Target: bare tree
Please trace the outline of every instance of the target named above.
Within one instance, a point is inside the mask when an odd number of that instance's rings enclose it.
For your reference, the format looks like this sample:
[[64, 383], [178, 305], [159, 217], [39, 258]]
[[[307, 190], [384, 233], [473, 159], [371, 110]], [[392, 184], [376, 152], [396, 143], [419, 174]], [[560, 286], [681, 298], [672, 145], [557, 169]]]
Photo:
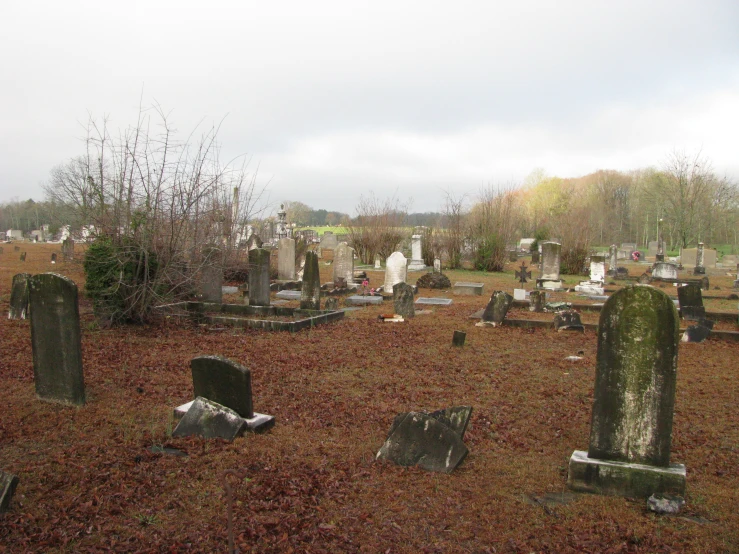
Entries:
[[376, 254], [385, 258], [395, 251], [408, 232], [404, 228], [409, 202], [403, 205], [395, 195], [382, 201], [376, 197], [373, 192], [368, 196], [361, 196], [356, 209], [357, 214], [356, 218], [345, 222], [352, 246], [362, 262], [368, 264], [373, 262]]
[[450, 269], [455, 269], [461, 267], [462, 253], [466, 232], [465, 219], [466, 215], [465, 208], [466, 195], [457, 195], [450, 191], [445, 191], [445, 203], [441, 234], [442, 245], [447, 255], [447, 264]]

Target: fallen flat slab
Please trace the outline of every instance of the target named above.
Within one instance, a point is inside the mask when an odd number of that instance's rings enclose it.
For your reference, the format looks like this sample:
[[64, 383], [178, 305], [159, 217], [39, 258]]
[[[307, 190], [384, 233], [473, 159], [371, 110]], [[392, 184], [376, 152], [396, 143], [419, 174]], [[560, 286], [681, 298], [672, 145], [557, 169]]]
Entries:
[[452, 304], [452, 299], [446, 298], [437, 298], [423, 297], [419, 297], [415, 302], [416, 305], [429, 305], [448, 306]]
[[301, 300], [301, 291], [291, 290], [281, 290], [274, 295], [278, 298], [285, 300]]

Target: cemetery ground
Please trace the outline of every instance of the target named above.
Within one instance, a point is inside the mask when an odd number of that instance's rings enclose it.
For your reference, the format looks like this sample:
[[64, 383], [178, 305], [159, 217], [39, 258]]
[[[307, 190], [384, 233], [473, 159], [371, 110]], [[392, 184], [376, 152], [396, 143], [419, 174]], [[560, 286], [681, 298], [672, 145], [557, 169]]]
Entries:
[[[451, 307], [436, 307], [403, 323], [382, 323], [376, 316], [392, 311], [392, 302], [348, 312], [342, 321], [294, 333], [187, 326], [165, 319], [151, 325], [99, 330], [87, 300], [80, 294], [83, 358], [88, 403], [78, 409], [37, 401], [34, 390], [29, 322], [5, 319], [13, 274], [55, 271], [71, 277], [83, 291], [81, 260], [49, 264], [50, 253], [59, 245], [28, 245], [25, 263], [8, 247], [0, 257], [0, 382], [5, 404], [0, 413], [0, 468], [21, 478], [9, 512], [0, 515], [0, 552], [225, 552], [228, 546], [223, 471], [245, 469], [245, 479], [232, 479], [235, 545], [248, 552], [739, 552], [739, 378], [739, 343], [711, 340], [698, 344], [680, 344], [671, 460], [687, 465], [686, 507], [678, 516], [658, 516], [646, 510], [646, 501], [567, 492], [567, 462], [574, 449], [588, 449], [597, 334], [534, 329], [476, 327], [468, 315], [484, 307], [494, 289], [513, 291], [512, 265], [505, 274], [447, 271], [450, 281], [483, 281], [483, 296], [453, 296], [451, 291], [421, 290], [419, 295], [454, 298]], [[252, 371], [255, 411], [276, 416], [276, 426], [265, 434], [248, 434], [234, 442], [172, 437], [172, 408], [192, 398], [191, 358], [215, 353], [245, 365]], [[471, 453], [453, 474], [441, 474], [374, 461], [396, 414], [411, 410], [431, 410], [466, 404], [475, 408], [464, 440]], [[730, 294], [732, 277], [710, 276], [717, 294]], [[468, 333], [464, 348], [450, 346], [454, 329]], [[383, 272], [369, 271], [371, 286], [382, 284]], [[708, 309], [736, 309], [736, 301], [716, 306], [706, 299]], [[330, 281], [331, 267], [321, 263], [322, 282]], [[527, 310], [512, 310], [507, 317], [533, 317]], [[583, 321], [597, 322], [597, 313], [582, 312]], [[411, 284], [423, 272], [408, 273]], [[662, 289], [675, 296], [672, 285]]]

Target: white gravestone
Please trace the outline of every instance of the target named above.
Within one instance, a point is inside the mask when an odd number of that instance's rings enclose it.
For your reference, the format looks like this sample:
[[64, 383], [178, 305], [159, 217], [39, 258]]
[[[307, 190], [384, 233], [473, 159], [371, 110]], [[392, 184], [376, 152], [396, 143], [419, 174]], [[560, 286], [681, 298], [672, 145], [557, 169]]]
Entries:
[[652, 274], [654, 279], [677, 279], [678, 277], [677, 266], [672, 263], [663, 262], [659, 262], [654, 265]]
[[333, 270], [334, 270], [333, 277], [335, 283], [340, 277], [346, 280], [347, 285], [353, 283], [354, 275], [354, 249], [350, 247], [344, 241], [337, 246], [334, 253]]
[[278, 280], [293, 281], [295, 280], [295, 240], [291, 238], [281, 238], [278, 242]]
[[434, 261], [434, 272], [437, 273], [441, 273], [441, 262], [440, 258], [435, 258]]
[[537, 288], [558, 289], [563, 285], [560, 279], [560, 264], [561, 244], [556, 242], [549, 241], [542, 243], [541, 270], [541, 275], [537, 282]]
[[412, 257], [407, 269], [410, 271], [424, 270], [426, 266], [422, 258], [422, 239], [421, 235], [413, 235], [412, 238], [411, 249], [412, 247]]
[[385, 279], [383, 287], [383, 292], [386, 294], [390, 294], [393, 290], [393, 286], [397, 283], [406, 281], [407, 273], [407, 260], [401, 252], [395, 252], [387, 258], [386, 263]]
[[381, 258], [378, 253], [375, 257], [374, 269], [381, 269]]

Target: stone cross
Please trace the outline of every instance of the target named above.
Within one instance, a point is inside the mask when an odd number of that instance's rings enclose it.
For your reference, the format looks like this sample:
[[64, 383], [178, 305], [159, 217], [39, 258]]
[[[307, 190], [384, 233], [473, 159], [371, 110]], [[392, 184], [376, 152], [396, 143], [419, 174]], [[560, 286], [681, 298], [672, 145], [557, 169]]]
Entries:
[[415, 316], [413, 287], [407, 283], [402, 282], [394, 284], [393, 288], [394, 313], [400, 315], [405, 318], [412, 318]]
[[291, 238], [281, 238], [278, 242], [278, 280], [291, 281], [295, 280], [295, 240]]
[[515, 271], [515, 276], [523, 286], [531, 277], [531, 272], [527, 271], [527, 267], [523, 261], [519, 269]]
[[568, 485], [575, 490], [625, 496], [644, 497], [656, 493], [683, 495], [685, 485], [685, 466], [670, 463], [670, 455], [678, 353], [679, 319], [673, 301], [662, 291], [653, 287], [637, 285], [623, 288], [612, 295], [604, 305], [599, 321], [596, 364], [596, 374], [589, 452], [575, 451], [570, 461]]
[[204, 259], [200, 277], [201, 297], [203, 302], [222, 303], [223, 269], [220, 262], [220, 252], [217, 248], [209, 247], [204, 250]]
[[407, 260], [401, 252], [395, 252], [389, 256], [386, 261], [385, 278], [383, 288], [383, 294], [390, 294], [393, 290], [393, 286], [397, 283], [406, 281], [407, 275]]
[[347, 284], [353, 283], [354, 277], [354, 249], [348, 246], [346, 242], [341, 242], [336, 248], [334, 252], [333, 271], [333, 279], [335, 283], [340, 278], [345, 279]]
[[80, 405], [85, 403], [85, 391], [82, 365], [81, 344], [77, 285], [66, 277], [52, 273], [45, 273], [31, 277], [28, 281], [29, 290], [31, 333], [35, 387], [37, 395], [40, 399], [68, 404]]
[[12, 282], [8, 319], [26, 319], [29, 303], [29, 296], [28, 279], [32, 276], [26, 272], [14, 275]]
[[258, 248], [249, 251], [249, 271], [248, 278], [249, 286], [248, 297], [250, 306], [266, 306], [270, 305], [270, 253], [267, 249]]
[[320, 310], [320, 286], [321, 288], [318, 258], [315, 252], [307, 251], [305, 257], [305, 261], [301, 292], [300, 309]]

